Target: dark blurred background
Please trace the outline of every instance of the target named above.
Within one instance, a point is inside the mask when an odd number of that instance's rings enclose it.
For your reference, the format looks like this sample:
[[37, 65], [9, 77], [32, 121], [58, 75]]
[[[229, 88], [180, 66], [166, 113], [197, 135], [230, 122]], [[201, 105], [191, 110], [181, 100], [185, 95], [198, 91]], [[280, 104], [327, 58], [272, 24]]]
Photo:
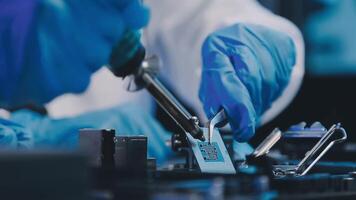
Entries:
[[349, 138], [348, 143], [356, 142], [356, 97], [355, 93], [356, 79], [356, 0], [260, 0], [260, 3], [271, 10], [275, 13], [287, 18], [296, 24], [302, 32], [304, 37], [306, 48], [306, 74], [300, 92], [291, 105], [281, 115], [271, 122], [259, 129], [253, 141], [254, 145], [259, 142], [275, 127], [287, 128], [290, 124], [295, 124], [301, 121], [305, 121], [309, 123], [316, 121], [321, 121], [324, 125], [329, 126], [337, 122], [341, 122], [347, 131]]

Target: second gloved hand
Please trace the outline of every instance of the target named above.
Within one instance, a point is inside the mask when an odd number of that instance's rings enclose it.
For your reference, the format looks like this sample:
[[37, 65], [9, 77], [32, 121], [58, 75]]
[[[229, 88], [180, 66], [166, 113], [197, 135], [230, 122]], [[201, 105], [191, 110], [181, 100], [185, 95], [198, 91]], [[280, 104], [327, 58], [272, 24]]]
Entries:
[[[166, 141], [170, 139], [172, 134], [164, 129], [160, 123], [150, 113], [144, 112], [140, 106], [131, 104], [126, 104], [104, 110], [87, 113], [75, 117], [59, 119], [51, 119], [50, 117], [41, 115], [28, 110], [22, 110], [12, 113], [10, 120], [13, 122], [5, 124], [0, 120], [0, 149], [2, 146], [11, 147], [18, 147], [28, 143], [33, 142], [34, 148], [73, 148], [77, 147], [79, 136], [78, 137], [79, 130], [84, 128], [103, 129], [115, 129], [117, 135], [144, 135], [148, 137], [148, 155], [156, 158], [159, 163], [163, 162], [171, 156], [171, 149], [166, 145]], [[15, 123], [23, 125], [14, 126]], [[16, 127], [25, 127], [21, 129]]]
[[262, 26], [249, 24], [237, 24], [232, 26], [219, 30], [209, 36], [204, 43], [202, 50], [203, 64], [202, 78], [200, 87], [199, 96], [204, 106], [204, 110], [209, 118], [216, 114], [220, 109], [224, 108], [228, 116], [229, 120], [235, 139], [240, 142], [248, 141], [252, 137], [259, 122], [260, 117], [271, 105], [273, 101], [277, 99], [288, 84], [296, 58], [296, 51], [292, 39], [285, 34]]
[[0, 149], [29, 149], [33, 147], [33, 143], [32, 132], [28, 129], [24, 127], [19, 124], [0, 118]]

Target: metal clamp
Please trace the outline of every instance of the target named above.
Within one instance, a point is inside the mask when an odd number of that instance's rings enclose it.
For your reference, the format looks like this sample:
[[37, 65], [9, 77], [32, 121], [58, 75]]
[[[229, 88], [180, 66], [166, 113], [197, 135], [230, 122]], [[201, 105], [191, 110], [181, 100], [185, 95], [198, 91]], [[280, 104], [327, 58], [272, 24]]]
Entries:
[[342, 128], [340, 122], [339, 124], [334, 125], [326, 132], [312, 149], [306, 153], [305, 157], [296, 165], [275, 165], [273, 171], [274, 175], [278, 177], [282, 177], [288, 175], [298, 176], [302, 176], [309, 172], [321, 158], [323, 156], [324, 156], [333, 145], [344, 141], [347, 139], [347, 135], [346, 130]]

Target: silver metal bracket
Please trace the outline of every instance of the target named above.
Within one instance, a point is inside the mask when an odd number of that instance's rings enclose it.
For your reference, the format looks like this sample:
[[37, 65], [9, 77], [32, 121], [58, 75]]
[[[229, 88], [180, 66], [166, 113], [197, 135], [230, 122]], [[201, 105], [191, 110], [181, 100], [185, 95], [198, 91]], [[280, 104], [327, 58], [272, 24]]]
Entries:
[[[332, 148], [334, 144], [341, 143], [347, 139], [347, 134], [344, 128], [342, 128], [340, 123], [332, 126], [329, 130], [320, 132], [318, 133], [314, 133], [314, 138], [320, 138], [313, 148], [307, 152], [302, 160], [298, 164], [294, 165], [273, 165], [273, 172], [274, 176], [278, 177], [289, 176], [302, 176], [308, 173], [323, 156]], [[282, 134], [280, 130], [277, 128], [257, 147], [253, 154], [256, 158], [260, 156], [266, 155], [273, 146], [282, 138], [310, 138], [309, 134], [310, 130], [305, 131], [307, 132], [300, 131], [291, 133], [287, 131]]]

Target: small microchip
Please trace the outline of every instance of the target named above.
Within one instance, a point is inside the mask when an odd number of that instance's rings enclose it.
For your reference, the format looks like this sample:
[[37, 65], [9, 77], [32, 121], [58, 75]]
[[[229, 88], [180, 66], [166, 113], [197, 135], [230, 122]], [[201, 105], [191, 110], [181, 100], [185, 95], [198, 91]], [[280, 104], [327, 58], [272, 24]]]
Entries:
[[198, 145], [202, 155], [205, 162], [224, 162], [224, 159], [222, 155], [218, 145], [217, 142], [213, 142], [210, 144], [207, 142], [198, 142]]

